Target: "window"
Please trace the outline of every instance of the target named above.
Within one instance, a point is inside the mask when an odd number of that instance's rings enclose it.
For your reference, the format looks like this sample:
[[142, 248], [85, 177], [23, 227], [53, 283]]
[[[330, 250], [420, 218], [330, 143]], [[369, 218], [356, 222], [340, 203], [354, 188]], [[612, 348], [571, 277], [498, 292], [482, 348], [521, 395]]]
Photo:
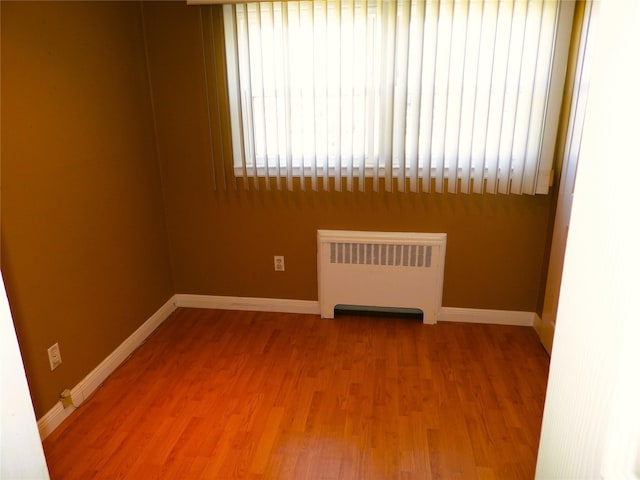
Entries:
[[235, 175], [264, 179], [268, 187], [274, 177], [277, 188], [293, 188], [293, 178], [309, 179], [312, 189], [365, 189], [365, 177], [372, 177], [375, 191], [381, 182], [386, 190], [510, 193], [546, 193], [552, 162], [574, 4], [557, 0], [456, 0], [444, 1], [337, 0], [333, 1], [267, 2], [223, 6]]

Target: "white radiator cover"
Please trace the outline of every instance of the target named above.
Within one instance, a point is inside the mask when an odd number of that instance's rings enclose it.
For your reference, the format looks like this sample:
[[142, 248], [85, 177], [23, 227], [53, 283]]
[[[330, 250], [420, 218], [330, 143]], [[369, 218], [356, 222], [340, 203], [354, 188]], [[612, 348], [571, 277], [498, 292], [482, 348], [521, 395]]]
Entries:
[[446, 233], [413, 233], [318, 230], [318, 280], [320, 309], [322, 318], [333, 318], [335, 307], [339, 305], [366, 307], [382, 307], [420, 309], [423, 313], [423, 323], [435, 324], [442, 305], [442, 295], [446, 241]]

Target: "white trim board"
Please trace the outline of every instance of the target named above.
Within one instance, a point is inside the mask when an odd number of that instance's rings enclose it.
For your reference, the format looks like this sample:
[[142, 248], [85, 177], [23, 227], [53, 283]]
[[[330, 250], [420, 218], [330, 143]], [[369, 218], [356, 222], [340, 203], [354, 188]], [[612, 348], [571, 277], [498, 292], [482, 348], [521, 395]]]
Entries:
[[[105, 381], [113, 371], [131, 355], [135, 349], [179, 307], [188, 308], [197, 308], [309, 314], [320, 315], [320, 306], [318, 301], [266, 298], [177, 294], [170, 299], [80, 382], [71, 391], [74, 404], [79, 405]], [[526, 326], [533, 326], [536, 314], [531, 312], [442, 307], [438, 316], [438, 321], [447, 322], [475, 323]], [[73, 405], [65, 409], [59, 401], [54, 407], [38, 420], [38, 428], [42, 441], [59, 426], [76, 409]]]
[[498, 310], [480, 309], [449, 307], [442, 307], [437, 321], [448, 322], [475, 323], [505, 325], [524, 326], [533, 326], [535, 314], [534, 312]]
[[261, 311], [268, 312], [314, 314], [320, 314], [320, 307], [318, 301], [299, 300], [268, 298], [220, 296], [182, 294], [175, 294], [176, 307], [217, 309], [230, 310]]
[[[71, 390], [72, 397], [74, 404], [78, 406], [106, 380], [116, 368], [128, 358], [145, 340], [149, 335], [165, 321], [177, 307], [174, 295], [108, 356], [91, 372]], [[59, 426], [77, 407], [71, 406], [65, 409], [59, 401], [58, 403], [37, 421], [41, 439], [43, 440]]]
[[[218, 296], [182, 294], [175, 294], [176, 307], [256, 311], [311, 314], [320, 314], [320, 307], [318, 301], [297, 300], [268, 298]], [[536, 314], [531, 312], [447, 307], [442, 307], [438, 316], [438, 321], [449, 322], [496, 324], [502, 325], [533, 326]]]
[[550, 321], [547, 316], [543, 314], [542, 318], [536, 314], [534, 320], [533, 326], [537, 333], [542, 344], [549, 355], [551, 355], [552, 348], [554, 335], [555, 331], [555, 323]]

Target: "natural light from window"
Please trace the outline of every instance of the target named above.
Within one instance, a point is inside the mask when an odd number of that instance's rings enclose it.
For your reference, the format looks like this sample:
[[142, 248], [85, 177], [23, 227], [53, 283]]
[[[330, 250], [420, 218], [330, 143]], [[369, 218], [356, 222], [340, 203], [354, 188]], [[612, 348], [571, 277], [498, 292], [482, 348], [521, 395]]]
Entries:
[[275, 178], [279, 189], [283, 180], [291, 190], [293, 177], [308, 178], [313, 189], [343, 189], [364, 189], [364, 177], [374, 177], [373, 189], [381, 178], [387, 190], [431, 191], [433, 180], [436, 192], [546, 193], [557, 126], [557, 114], [564, 73], [553, 70], [566, 61], [566, 45], [558, 46], [559, 26], [570, 18], [557, 0], [503, 1], [376, 1], [261, 2], [224, 7], [228, 74], [235, 173], [241, 176]]

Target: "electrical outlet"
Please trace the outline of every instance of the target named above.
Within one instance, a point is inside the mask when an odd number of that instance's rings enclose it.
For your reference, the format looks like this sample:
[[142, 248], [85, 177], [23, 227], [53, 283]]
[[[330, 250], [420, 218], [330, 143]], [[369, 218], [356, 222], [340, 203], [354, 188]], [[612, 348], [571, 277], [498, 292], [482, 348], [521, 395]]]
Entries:
[[58, 343], [55, 344], [48, 348], [48, 355], [50, 366], [52, 371], [60, 365], [61, 365], [62, 361], [61, 357], [60, 350]]
[[274, 270], [277, 271], [285, 271], [284, 256], [274, 256]]

